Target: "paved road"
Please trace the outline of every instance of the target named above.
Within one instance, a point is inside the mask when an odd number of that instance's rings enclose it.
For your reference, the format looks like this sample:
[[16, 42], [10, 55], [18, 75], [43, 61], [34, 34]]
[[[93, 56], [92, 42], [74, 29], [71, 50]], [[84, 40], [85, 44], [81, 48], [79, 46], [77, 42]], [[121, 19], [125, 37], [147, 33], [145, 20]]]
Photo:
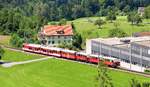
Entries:
[[34, 62], [46, 60], [50, 59], [50, 57], [45, 57], [47, 58], [43, 58], [31, 60], [24, 61], [16, 62], [5, 63], [0, 66], [7, 67], [11, 67], [17, 65], [25, 64]]

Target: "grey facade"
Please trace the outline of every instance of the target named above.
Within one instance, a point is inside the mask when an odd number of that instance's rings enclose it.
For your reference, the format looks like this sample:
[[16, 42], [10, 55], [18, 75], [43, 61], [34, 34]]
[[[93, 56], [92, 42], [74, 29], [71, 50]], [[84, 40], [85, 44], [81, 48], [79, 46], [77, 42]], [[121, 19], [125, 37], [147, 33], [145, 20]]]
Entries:
[[[111, 44], [111, 45], [100, 41], [99, 39], [99, 41], [95, 40], [91, 40], [91, 44], [90, 42], [91, 48], [90, 47], [91, 51], [91, 54], [102, 55], [104, 55], [114, 57], [122, 60], [128, 62], [132, 62], [130, 63], [141, 65], [145, 67], [150, 67], [150, 41], [146, 41], [148, 42], [147, 45], [139, 44], [141, 42], [136, 43], [137, 42], [125, 43], [115, 44]], [[140, 41], [142, 42], [144, 41]]]

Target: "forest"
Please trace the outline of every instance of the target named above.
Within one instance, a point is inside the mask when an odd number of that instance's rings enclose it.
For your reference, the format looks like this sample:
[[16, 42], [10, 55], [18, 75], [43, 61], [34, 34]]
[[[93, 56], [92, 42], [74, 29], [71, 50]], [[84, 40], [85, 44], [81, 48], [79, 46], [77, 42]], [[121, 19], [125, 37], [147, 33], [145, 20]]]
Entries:
[[91, 16], [106, 16], [108, 13], [110, 9], [112, 9], [116, 11], [116, 14], [121, 15], [126, 15], [124, 14], [130, 11], [137, 10], [138, 7], [145, 7], [149, 5], [150, 4], [150, 0], [1, 0], [0, 7], [1, 11], [4, 11], [1, 9], [6, 9], [9, 11], [16, 11], [20, 13], [25, 16], [39, 16], [44, 18], [48, 20], [59, 20], [63, 18], [64, 18], [69, 20], [78, 18], [82, 17]]

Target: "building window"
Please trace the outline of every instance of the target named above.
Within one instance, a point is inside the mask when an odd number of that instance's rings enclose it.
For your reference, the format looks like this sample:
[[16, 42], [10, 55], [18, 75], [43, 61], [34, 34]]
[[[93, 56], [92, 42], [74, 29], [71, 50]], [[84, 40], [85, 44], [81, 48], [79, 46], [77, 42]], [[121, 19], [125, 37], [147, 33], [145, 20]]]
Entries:
[[60, 45], [60, 40], [58, 42]]
[[66, 43], [66, 40], [64, 40], [64, 43]]
[[51, 44], [51, 41], [48, 41], [49, 44]]
[[68, 40], [68, 43], [70, 43], [70, 40]]
[[54, 37], [51, 38], [54, 39]]
[[54, 42], [56, 41], [52, 41], [52, 44], [56, 43]]

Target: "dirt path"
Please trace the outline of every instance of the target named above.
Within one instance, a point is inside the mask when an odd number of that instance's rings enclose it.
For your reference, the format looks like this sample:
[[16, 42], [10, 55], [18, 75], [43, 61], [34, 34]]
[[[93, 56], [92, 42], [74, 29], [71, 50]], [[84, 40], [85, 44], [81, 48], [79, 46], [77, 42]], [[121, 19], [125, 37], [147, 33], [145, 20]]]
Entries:
[[50, 57], [45, 57], [47, 58], [42, 58], [38, 59], [30, 60], [17, 62], [5, 63], [0, 66], [4, 67], [11, 67], [17, 65], [25, 64], [34, 62], [46, 60], [50, 59]]

